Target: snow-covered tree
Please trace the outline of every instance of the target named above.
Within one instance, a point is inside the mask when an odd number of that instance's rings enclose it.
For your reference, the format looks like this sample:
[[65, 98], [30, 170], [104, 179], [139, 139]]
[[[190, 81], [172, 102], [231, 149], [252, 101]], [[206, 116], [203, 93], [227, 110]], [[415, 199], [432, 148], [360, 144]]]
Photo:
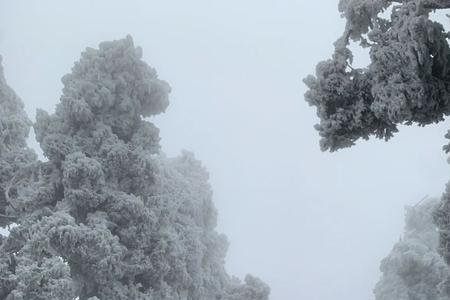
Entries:
[[[164, 112], [168, 104], [169, 85], [158, 78], [156, 71], [142, 61], [142, 50], [134, 45], [130, 36], [124, 39], [100, 44], [99, 49], [88, 48], [74, 66], [71, 73], [63, 77], [63, 94], [54, 114], [38, 111], [34, 128], [37, 139], [48, 161], [31, 163], [28, 185], [18, 202], [22, 212], [2, 244], [0, 265], [1, 299], [11, 300], [40, 299], [120, 300], [125, 299], [172, 300], [205, 300], [209, 299], [240, 300], [268, 300], [269, 289], [264, 283], [250, 276], [242, 283], [229, 277], [224, 267], [227, 242], [224, 236], [215, 232], [216, 215], [207, 173], [191, 153], [185, 153], [171, 160], [160, 153], [159, 130], [145, 118]], [[15, 189], [17, 195], [21, 189]], [[27, 120], [22, 112], [22, 119]]]
[[[423, 126], [441, 121], [450, 114], [450, 48], [448, 42], [450, 35], [439, 22], [434, 21], [429, 17], [437, 10], [450, 8], [450, 0], [339, 0], [339, 10], [346, 21], [344, 33], [335, 43], [335, 50], [331, 59], [322, 62], [317, 65], [315, 76], [310, 75], [304, 80], [309, 89], [305, 95], [306, 100], [316, 108], [320, 122], [316, 127], [321, 137], [321, 150], [333, 151], [352, 146], [360, 138], [367, 139], [371, 136], [388, 140], [396, 132], [399, 124], [417, 124]], [[434, 220], [439, 229], [440, 240], [438, 250], [446, 262], [450, 265], [450, 191], [448, 187], [434, 216]], [[369, 49], [370, 61], [368, 67], [359, 69], [351, 67], [353, 56], [349, 47], [351, 40]], [[446, 280], [447, 292], [450, 298], [450, 280]], [[390, 16], [386, 17], [388, 7], [391, 11]], [[445, 146], [444, 151], [449, 152], [450, 146]]]
[[433, 300], [443, 300], [448, 298], [443, 289], [443, 284], [450, 274], [448, 266], [438, 252], [439, 236], [436, 226], [433, 221], [433, 215], [439, 204], [438, 200], [434, 199], [427, 199], [411, 207], [407, 207], [404, 236], [396, 244], [388, 256], [382, 261], [381, 266], [382, 276], [375, 288], [376, 300], [420, 300], [424, 299]]

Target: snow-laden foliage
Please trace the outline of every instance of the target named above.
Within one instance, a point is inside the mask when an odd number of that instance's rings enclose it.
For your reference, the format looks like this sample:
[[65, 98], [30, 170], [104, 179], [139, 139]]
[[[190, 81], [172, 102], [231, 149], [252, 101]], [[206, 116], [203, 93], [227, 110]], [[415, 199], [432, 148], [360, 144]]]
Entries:
[[[320, 122], [316, 127], [321, 136], [321, 149], [333, 151], [351, 146], [360, 138], [368, 139], [371, 135], [388, 140], [397, 130], [397, 125], [403, 123], [424, 125], [440, 121], [450, 113], [450, 48], [447, 41], [448, 36], [441, 24], [430, 19], [430, 13], [435, 9], [450, 7], [450, 1], [434, 0], [413, 0], [399, 1], [377, 0], [340, 0], [339, 9], [347, 21], [345, 31], [335, 44], [335, 52], [332, 58], [317, 65], [316, 76], [310, 76], [304, 80], [309, 89], [305, 96], [308, 102], [316, 107]], [[370, 64], [364, 69], [351, 68], [352, 54], [348, 47], [351, 40], [358, 42], [364, 47], [370, 47]], [[390, 19], [383, 18], [382, 13], [391, 3], [393, 7]]]
[[26, 115], [24, 109], [22, 101], [7, 84], [4, 76], [0, 58], [0, 226], [6, 226], [13, 223], [20, 212], [18, 200], [20, 193], [25, 192], [26, 182], [30, 174], [29, 169], [32, 168], [32, 163], [36, 161], [36, 157], [33, 151], [26, 147], [26, 140], [31, 126], [31, 122]]
[[388, 256], [382, 261], [381, 266], [382, 276], [375, 289], [375, 295], [377, 300], [421, 300], [425, 299], [434, 300], [444, 300], [449, 299], [446, 295], [444, 290], [445, 282], [450, 274], [449, 268], [444, 260], [438, 252], [439, 235], [436, 226], [433, 222], [433, 215], [439, 203], [437, 199], [427, 199], [412, 207], [407, 207], [405, 231], [402, 238], [396, 244]]
[[[450, 265], [450, 183], [447, 183], [446, 191], [442, 197], [441, 202], [435, 214], [434, 219], [439, 228], [440, 236], [439, 251], [443, 257], [446, 262]], [[449, 296], [450, 294], [450, 283], [449, 285]]]
[[[305, 95], [306, 100], [312, 105], [316, 107], [320, 122], [316, 127], [321, 137], [321, 150], [333, 151], [352, 146], [359, 138], [368, 139], [371, 135], [388, 140], [396, 132], [399, 124], [409, 125], [414, 123], [422, 126], [441, 121], [450, 114], [450, 48], [448, 42], [450, 35], [441, 24], [430, 19], [430, 14], [437, 10], [450, 8], [450, 0], [340, 0], [339, 9], [346, 21], [346, 25], [343, 35], [335, 42], [335, 51], [332, 58], [317, 65], [316, 75], [307, 77], [305, 81], [309, 89]], [[436, 247], [446, 263], [450, 264], [450, 189], [449, 185], [434, 215], [434, 221], [439, 230], [439, 241], [438, 245], [430, 241], [428, 247]], [[361, 46], [369, 48], [370, 62], [366, 68], [360, 69], [352, 68], [352, 53], [349, 48], [350, 41], [359, 42]], [[450, 299], [450, 279], [446, 279], [440, 286], [446, 299]], [[432, 297], [408, 298], [400, 289], [393, 299], [436, 299]], [[419, 267], [423, 277], [428, 279], [429, 270]], [[384, 13], [387, 8], [391, 9], [390, 17], [386, 18]], [[450, 152], [450, 144], [444, 147], [445, 152]], [[376, 290], [381, 295], [385, 293], [380, 287]], [[402, 241], [397, 248], [406, 247]], [[386, 280], [398, 281], [399, 277]], [[450, 138], [450, 130], [446, 137]], [[409, 270], [412, 275], [415, 270]], [[390, 277], [392, 272], [386, 272]], [[437, 268], [433, 272], [440, 272]], [[398, 251], [394, 250], [393, 255]]]
[[[37, 139], [49, 162], [34, 162], [28, 188], [18, 200], [21, 212], [15, 220], [18, 226], [11, 228], [9, 236], [4, 238], [0, 251], [0, 299], [13, 300], [41, 299], [120, 300], [130, 299], [167, 300], [263, 300], [268, 299], [269, 288], [258, 279], [248, 275], [244, 283], [229, 277], [224, 268], [224, 262], [227, 246], [226, 238], [215, 231], [216, 215], [207, 173], [193, 155], [187, 152], [176, 158], [170, 159], [160, 154], [159, 129], [143, 118], [163, 112], [168, 104], [169, 85], [157, 77], [156, 71], [142, 61], [142, 50], [134, 45], [130, 36], [125, 39], [100, 44], [99, 49], [88, 48], [74, 66], [71, 73], [63, 77], [63, 94], [54, 114], [38, 111], [35, 129]], [[29, 124], [23, 111], [13, 112], [24, 121], [22, 126]], [[24, 138], [17, 143], [24, 148]]]

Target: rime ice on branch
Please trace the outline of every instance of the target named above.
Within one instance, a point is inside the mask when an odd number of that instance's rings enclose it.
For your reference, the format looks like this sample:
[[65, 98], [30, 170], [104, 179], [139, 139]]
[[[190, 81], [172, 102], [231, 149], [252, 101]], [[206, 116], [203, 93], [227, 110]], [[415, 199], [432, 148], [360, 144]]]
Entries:
[[[429, 16], [432, 10], [450, 6], [449, 1], [424, 1], [420, 0], [400, 1], [372, 0], [340, 0], [339, 9], [347, 21], [345, 31], [335, 44], [335, 52], [332, 58], [317, 65], [316, 76], [309, 76], [305, 81], [309, 88], [305, 96], [308, 102], [316, 107], [320, 122], [316, 127], [320, 133], [322, 150], [334, 151], [352, 145], [360, 138], [368, 139], [371, 135], [388, 140], [397, 130], [397, 124], [416, 124], [423, 125], [438, 122], [450, 113], [450, 50], [447, 40], [448, 35], [441, 24], [430, 20]], [[351, 69], [352, 54], [348, 47], [351, 39], [370, 49], [370, 64], [364, 69]], [[382, 18], [381, 13], [393, 3], [392, 13], [389, 19]]]
[[[74, 66], [71, 73], [63, 77], [63, 94], [54, 114], [38, 111], [35, 127], [36, 137], [49, 162], [39, 164], [35, 192], [30, 195], [29, 207], [26, 218], [18, 220], [18, 226], [12, 229], [0, 253], [0, 298], [9, 300], [28, 299], [73, 300], [76, 296], [81, 300], [168, 299], [206, 300], [213, 299], [236, 300], [268, 300], [269, 288], [259, 280], [249, 276], [244, 284], [229, 277], [224, 268], [224, 262], [227, 245], [226, 238], [215, 231], [216, 215], [207, 173], [191, 153], [170, 160], [160, 153], [159, 130], [150, 122], [144, 118], [164, 112], [168, 104], [169, 85], [158, 78], [156, 72], [142, 60], [142, 50], [134, 45], [130, 36], [125, 39], [102, 43], [97, 50], [88, 48]], [[36, 203], [43, 203], [38, 211]]]
[[[305, 95], [306, 100], [312, 105], [316, 107], [320, 122], [316, 127], [321, 137], [321, 148], [325, 151], [333, 151], [352, 146], [359, 138], [368, 139], [371, 135], [388, 140], [396, 132], [399, 124], [412, 124], [425, 125], [442, 121], [450, 112], [450, 48], [448, 42], [449, 35], [440, 23], [431, 20], [430, 15], [434, 10], [450, 8], [450, 0], [406, 0], [402, 1], [376, 0], [340, 0], [339, 10], [346, 19], [346, 26], [343, 34], [335, 44], [335, 51], [331, 59], [318, 64], [315, 76], [310, 76], [304, 80], [309, 89]], [[434, 221], [438, 228], [440, 237], [438, 250], [446, 263], [450, 265], [450, 184], [434, 215]], [[351, 40], [359, 42], [362, 47], [369, 47], [370, 63], [364, 70], [351, 68], [352, 54], [348, 47]], [[443, 299], [450, 299], [450, 276], [438, 285], [444, 293]], [[404, 291], [391, 299], [404, 299], [422, 288], [409, 285], [409, 291]], [[377, 289], [379, 299], [390, 299], [384, 296], [383, 283]], [[392, 5], [392, 13], [388, 19], [384, 18], [381, 13]], [[443, 150], [450, 152], [450, 146], [445, 146]], [[426, 284], [437, 284], [434, 279]], [[405, 245], [400, 243], [396, 250]], [[390, 272], [386, 268], [386, 276]], [[429, 275], [423, 274], [424, 278]]]

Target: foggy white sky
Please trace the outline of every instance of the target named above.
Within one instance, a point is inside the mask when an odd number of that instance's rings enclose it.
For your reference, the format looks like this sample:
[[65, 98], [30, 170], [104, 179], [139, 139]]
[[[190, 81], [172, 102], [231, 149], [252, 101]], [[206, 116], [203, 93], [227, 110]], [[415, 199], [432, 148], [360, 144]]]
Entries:
[[33, 118], [37, 107], [52, 111], [60, 96], [60, 77], [69, 72], [72, 65], [86, 46], [96, 47], [99, 41], [122, 38], [129, 33], [144, 50], [144, 58], [172, 87], [171, 104], [167, 112], [153, 120], [161, 130], [163, 150], [170, 155], [177, 155], [181, 149], [193, 150], [209, 170], [219, 213], [219, 230], [227, 235], [231, 243], [227, 261], [229, 272], [242, 278], [248, 272], [259, 276], [272, 287], [272, 300], [371, 300], [373, 287], [379, 276], [378, 263], [389, 251], [402, 232], [404, 205], [417, 203], [425, 195], [441, 195], [448, 177], [449, 166], [441, 149], [449, 122], [424, 128], [405, 128], [389, 143], [378, 141], [361, 142], [355, 147], [332, 154], [319, 152], [318, 137], [312, 126], [318, 121], [313, 109], [302, 100], [305, 87], [300, 80], [313, 71], [315, 64], [331, 55], [333, 42], [343, 30], [343, 22], [339, 17], [336, 0], [309, 1], [305, 0], [260, 0], [122, 1], [0, 0], [0, 53], [3, 57], [8, 82], [25, 101], [29, 116]]

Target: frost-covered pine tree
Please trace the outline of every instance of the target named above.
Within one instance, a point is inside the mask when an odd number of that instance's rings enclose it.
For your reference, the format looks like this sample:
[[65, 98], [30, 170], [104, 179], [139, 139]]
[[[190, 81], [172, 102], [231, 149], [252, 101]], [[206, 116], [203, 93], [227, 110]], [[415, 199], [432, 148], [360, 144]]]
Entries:
[[[63, 94], [54, 114], [38, 111], [35, 127], [36, 137], [48, 162], [38, 162], [33, 155], [23, 165], [17, 160], [11, 164], [27, 175], [5, 174], [1, 187], [7, 187], [21, 179], [24, 184], [9, 190], [21, 212], [17, 215], [7, 202], [1, 207], [7, 218], [14, 217], [15, 227], [11, 228], [9, 236], [3, 237], [0, 249], [0, 299], [13, 300], [43, 299], [50, 300], [123, 300], [127, 299], [158, 300], [205, 300], [209, 299], [240, 300], [268, 300], [269, 288], [258, 279], [248, 276], [244, 284], [226, 274], [224, 263], [227, 243], [225, 237], [215, 232], [216, 215], [207, 173], [191, 153], [184, 153], [178, 158], [170, 159], [161, 154], [158, 129], [144, 118], [164, 112], [168, 104], [169, 85], [157, 77], [156, 71], [142, 61], [142, 50], [134, 45], [130, 36], [122, 40], [101, 43], [99, 49], [88, 48], [74, 66], [71, 73], [63, 77]], [[4, 113], [23, 121], [15, 132], [19, 147], [26, 152], [25, 139], [29, 124], [20, 103], [8, 87], [5, 99], [9, 96], [18, 108]]]
[[[441, 121], [450, 114], [450, 49], [448, 41], [450, 35], [439, 22], [434, 21], [429, 17], [434, 11], [450, 8], [450, 1], [446, 0], [339, 0], [339, 10], [346, 19], [346, 25], [343, 35], [336, 41], [334, 54], [331, 59], [322, 62], [317, 65], [315, 76], [306, 77], [305, 82], [309, 89], [305, 95], [306, 100], [316, 108], [320, 122], [316, 127], [321, 137], [321, 150], [333, 151], [352, 146], [360, 138], [367, 139], [372, 136], [389, 140], [396, 131], [399, 124], [417, 124], [423, 126]], [[434, 216], [435, 222], [439, 229], [440, 240], [438, 248], [446, 263], [450, 265], [450, 199], [449, 186]], [[358, 42], [363, 47], [369, 48], [370, 63], [366, 68], [358, 69], [352, 67], [352, 53], [349, 48], [350, 41]], [[450, 280], [446, 281], [447, 295], [450, 299]], [[390, 17], [385, 17], [384, 12], [391, 7]], [[445, 146], [443, 150], [450, 152], [450, 146]]]
[[442, 285], [450, 274], [450, 270], [442, 257], [438, 252], [439, 236], [436, 226], [433, 221], [433, 215], [439, 203], [437, 199], [427, 199], [411, 207], [407, 207], [405, 222], [405, 231], [400, 241], [396, 243], [389, 255], [381, 262], [381, 266], [382, 276], [375, 288], [375, 295], [377, 300], [446, 300], [448, 298]]

